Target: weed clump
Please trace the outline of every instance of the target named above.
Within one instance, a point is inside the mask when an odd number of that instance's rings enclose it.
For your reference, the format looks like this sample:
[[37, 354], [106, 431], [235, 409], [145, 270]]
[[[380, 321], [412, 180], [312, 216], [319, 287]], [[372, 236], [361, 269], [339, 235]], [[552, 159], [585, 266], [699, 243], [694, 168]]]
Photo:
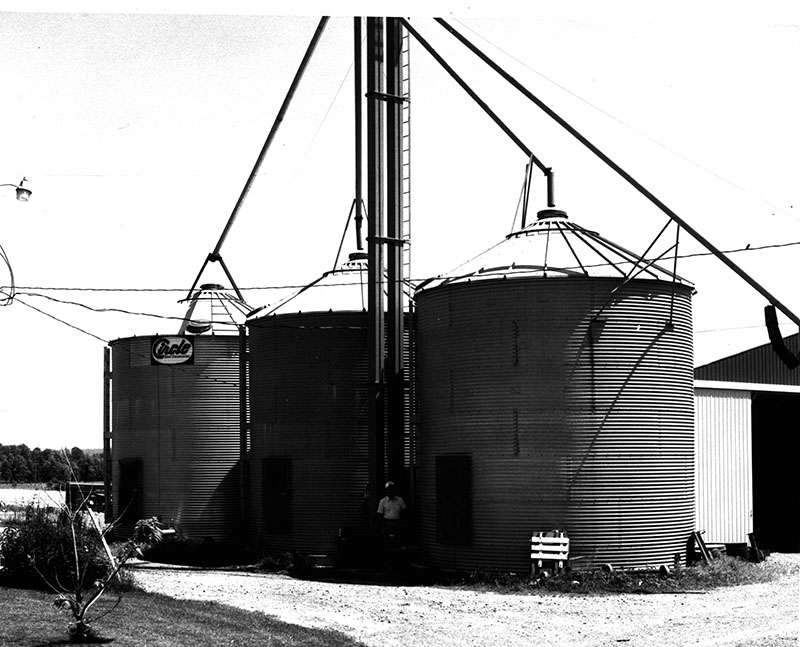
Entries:
[[284, 573], [291, 571], [295, 565], [295, 559], [291, 552], [272, 552], [261, 555], [256, 564], [256, 569], [260, 571]]
[[722, 555], [706, 563], [672, 569], [599, 569], [569, 570], [556, 574], [543, 569], [538, 575], [478, 570], [450, 577], [445, 585], [505, 593], [568, 593], [585, 594], [654, 593], [675, 593], [710, 590], [715, 588], [769, 582], [785, 576], [800, 574], [798, 566], [789, 566], [770, 560], [759, 563], [753, 563], [734, 557]]

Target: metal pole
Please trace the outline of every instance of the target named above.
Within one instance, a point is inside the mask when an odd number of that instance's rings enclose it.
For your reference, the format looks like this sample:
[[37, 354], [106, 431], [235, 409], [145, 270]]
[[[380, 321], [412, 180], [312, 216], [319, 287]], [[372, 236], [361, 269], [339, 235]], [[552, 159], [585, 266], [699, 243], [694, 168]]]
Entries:
[[791, 311], [709, 241], [677, 215], [642, 185], [545, 104], [440, 17], [435, 19], [460, 41], [525, 96], [534, 103], [636, 189], [670, 218], [677, 223], [739, 276], [796, 324], [800, 327], [800, 318]]
[[111, 450], [112, 431], [111, 426], [111, 383], [112, 377], [110, 348], [104, 347], [104, 378], [103, 401], [103, 445], [104, 467], [104, 512], [106, 523], [111, 523], [113, 515], [112, 498], [112, 474], [113, 464]]
[[250, 500], [251, 502], [249, 475], [249, 447], [248, 438], [249, 434], [248, 397], [248, 365], [249, 359], [246, 326], [242, 325], [239, 329], [239, 417], [240, 435], [239, 466], [240, 494], [240, 513], [239, 517], [241, 534], [240, 539], [244, 539], [249, 519]]
[[400, 59], [402, 44], [401, 24], [397, 18], [386, 18], [386, 68], [387, 90], [386, 110], [387, 210], [387, 338], [386, 373], [387, 395], [387, 465], [389, 479], [404, 481], [404, 439], [405, 423], [403, 340], [404, 336], [403, 313], [403, 252], [401, 244], [403, 237], [402, 204], [402, 136]]
[[363, 145], [363, 117], [362, 102], [363, 98], [362, 79], [362, 57], [361, 52], [362, 30], [361, 17], [354, 17], [354, 80], [355, 148], [355, 219], [357, 251], [363, 250], [362, 234], [362, 224], [363, 220], [362, 209], [363, 196], [362, 177], [363, 171], [362, 167]]
[[383, 86], [383, 18], [367, 18], [367, 97], [368, 221], [368, 331], [369, 355], [369, 409], [370, 519], [373, 526], [377, 522], [375, 513], [380, 493], [383, 489], [385, 452], [384, 441], [384, 329], [383, 272], [384, 268], [382, 247], [384, 210], [383, 191], [383, 123], [381, 98]]

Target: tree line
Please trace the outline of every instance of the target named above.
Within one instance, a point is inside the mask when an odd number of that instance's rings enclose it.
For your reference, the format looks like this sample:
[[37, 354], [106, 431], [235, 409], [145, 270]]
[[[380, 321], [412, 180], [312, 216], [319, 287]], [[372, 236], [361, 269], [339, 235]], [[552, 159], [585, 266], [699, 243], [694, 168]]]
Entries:
[[77, 447], [67, 450], [42, 449], [38, 448], [31, 449], [24, 445], [0, 445], [0, 483], [8, 483], [12, 484], [27, 483], [58, 484], [72, 480], [85, 481], [102, 481], [104, 477], [104, 463], [102, 450], [85, 451]]

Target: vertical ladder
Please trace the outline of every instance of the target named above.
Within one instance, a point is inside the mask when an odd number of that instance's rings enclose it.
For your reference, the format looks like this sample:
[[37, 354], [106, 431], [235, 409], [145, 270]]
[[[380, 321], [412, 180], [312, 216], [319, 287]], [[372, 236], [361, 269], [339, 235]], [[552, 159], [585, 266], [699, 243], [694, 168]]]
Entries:
[[[403, 237], [405, 243], [402, 248], [403, 252], [403, 276], [407, 282], [411, 277], [411, 200], [411, 176], [410, 127], [411, 113], [410, 96], [411, 92], [410, 83], [410, 36], [407, 30], [402, 26], [402, 45], [400, 63], [401, 93], [405, 100], [401, 103], [401, 165], [402, 193], [401, 198]], [[406, 310], [406, 300], [404, 296], [404, 310]]]
[[231, 328], [228, 324], [236, 325], [236, 318], [232, 310], [233, 304], [231, 299], [226, 293], [216, 292], [209, 292], [210, 306], [210, 317], [213, 331], [231, 332]]
[[215, 293], [210, 293], [210, 314], [212, 326], [212, 330], [216, 330], [219, 324], [231, 318], [229, 313], [219, 294]]
[[[401, 203], [402, 237], [404, 241], [402, 248], [402, 271], [404, 279], [409, 287], [403, 289], [403, 312], [411, 313], [410, 298], [406, 295], [410, 292], [411, 268], [411, 124], [410, 35], [406, 28], [401, 26], [400, 83], [401, 94], [404, 99], [401, 104]], [[413, 318], [406, 320], [405, 339], [405, 357], [404, 442], [404, 463], [411, 473], [408, 493], [413, 498], [414, 479], [413, 474], [416, 463], [416, 429], [415, 418], [416, 412], [414, 388], [414, 368], [415, 364]]]

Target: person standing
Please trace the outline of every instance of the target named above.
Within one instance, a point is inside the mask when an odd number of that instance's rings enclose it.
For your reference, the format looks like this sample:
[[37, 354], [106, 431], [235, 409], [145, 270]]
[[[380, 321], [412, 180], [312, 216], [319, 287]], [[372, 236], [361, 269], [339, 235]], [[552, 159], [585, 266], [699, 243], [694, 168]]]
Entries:
[[403, 498], [395, 493], [395, 485], [393, 481], [388, 481], [385, 486], [386, 495], [379, 502], [377, 513], [380, 520], [381, 530], [385, 539], [389, 539], [398, 540], [400, 533], [403, 513], [407, 506]]

